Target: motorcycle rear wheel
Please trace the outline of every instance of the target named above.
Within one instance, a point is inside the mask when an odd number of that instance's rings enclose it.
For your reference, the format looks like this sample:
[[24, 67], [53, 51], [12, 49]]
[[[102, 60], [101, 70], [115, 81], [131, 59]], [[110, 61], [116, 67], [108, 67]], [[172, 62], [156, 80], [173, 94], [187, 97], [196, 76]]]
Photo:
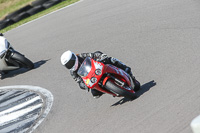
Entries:
[[137, 98], [136, 94], [134, 93], [132, 93], [126, 90], [121, 88], [121, 87], [116, 84], [115, 84], [113, 80], [108, 80], [105, 85], [105, 88], [110, 91], [119, 95], [120, 96], [127, 97], [125, 98], [133, 99]]
[[134, 89], [135, 92], [139, 91], [141, 87], [140, 82], [135, 79], [133, 82], [135, 86]]
[[33, 69], [34, 67], [34, 66], [33, 62], [28, 59], [23, 55], [17, 52], [13, 53], [13, 54], [11, 58], [15, 61], [20, 65], [20, 67], [28, 68], [29, 69]]

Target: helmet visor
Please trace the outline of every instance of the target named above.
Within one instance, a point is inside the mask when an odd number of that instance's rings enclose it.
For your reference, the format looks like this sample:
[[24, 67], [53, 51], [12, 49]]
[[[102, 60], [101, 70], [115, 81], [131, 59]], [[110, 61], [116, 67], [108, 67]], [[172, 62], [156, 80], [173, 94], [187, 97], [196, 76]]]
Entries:
[[74, 54], [72, 54], [71, 59], [65, 64], [66, 68], [71, 69], [75, 64], [76, 58]]

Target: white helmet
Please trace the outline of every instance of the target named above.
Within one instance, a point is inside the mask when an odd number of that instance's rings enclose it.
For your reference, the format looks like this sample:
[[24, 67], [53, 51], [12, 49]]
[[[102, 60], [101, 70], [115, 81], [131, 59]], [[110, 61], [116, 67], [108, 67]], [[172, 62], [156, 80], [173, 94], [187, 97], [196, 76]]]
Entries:
[[61, 61], [62, 65], [63, 65], [67, 68], [73, 71], [76, 71], [78, 67], [78, 58], [74, 53], [69, 50], [65, 52], [64, 52], [61, 57]]

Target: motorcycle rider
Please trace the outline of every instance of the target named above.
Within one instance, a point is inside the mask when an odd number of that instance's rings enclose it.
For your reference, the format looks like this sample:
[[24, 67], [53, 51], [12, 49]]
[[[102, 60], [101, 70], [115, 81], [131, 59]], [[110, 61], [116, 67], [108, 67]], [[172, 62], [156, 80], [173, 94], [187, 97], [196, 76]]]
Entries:
[[[133, 81], [135, 85], [135, 88], [140, 88], [140, 86], [139, 81], [136, 85], [136, 81], [137, 82], [134, 76], [132, 75], [131, 68], [127, 66], [117, 59], [113, 57], [109, 57], [105, 54], [99, 51], [97, 51], [93, 53], [87, 53], [75, 54], [69, 50], [65, 52], [64, 52], [61, 57], [61, 61], [62, 65], [66, 67], [68, 69], [70, 69], [70, 73], [74, 80], [78, 83], [79, 83], [80, 88], [85, 90], [89, 90], [89, 89], [85, 84], [82, 79], [77, 73], [78, 70], [82, 63], [86, 57], [90, 57], [97, 61], [101, 62], [105, 64], [111, 64], [117, 67], [122, 69], [127, 73], [129, 74]], [[93, 89], [91, 89], [91, 92], [94, 98], [99, 98], [103, 93], [97, 90]]]
[[[3, 79], [4, 77], [5, 72], [1, 71], [0, 72], [0, 79]], [[0, 33], [0, 38], [5, 38], [4, 37], [4, 34], [2, 33]], [[1, 41], [0, 44], [1, 46]], [[3, 39], [3, 40], [4, 40], [5, 39]], [[8, 41], [8, 43], [9, 43], [9, 42]]]

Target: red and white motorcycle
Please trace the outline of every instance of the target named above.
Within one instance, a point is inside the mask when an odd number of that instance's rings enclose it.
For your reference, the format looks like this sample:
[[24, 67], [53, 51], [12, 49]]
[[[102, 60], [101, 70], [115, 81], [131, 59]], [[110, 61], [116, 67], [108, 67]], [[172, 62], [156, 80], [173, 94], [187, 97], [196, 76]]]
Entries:
[[[136, 80], [134, 85], [134, 83], [130, 77], [125, 71], [110, 64], [104, 64], [101, 62], [96, 61], [89, 57], [87, 57], [83, 62], [79, 69], [77, 73], [83, 80], [87, 87], [91, 89], [95, 89], [101, 92], [113, 95], [113, 96], [131, 98], [129, 99], [134, 99], [137, 97], [135, 93], [135, 92], [139, 90], [140, 83]], [[137, 87], [134, 86], [137, 84]], [[136, 88], [136, 90], [133, 89]]]

